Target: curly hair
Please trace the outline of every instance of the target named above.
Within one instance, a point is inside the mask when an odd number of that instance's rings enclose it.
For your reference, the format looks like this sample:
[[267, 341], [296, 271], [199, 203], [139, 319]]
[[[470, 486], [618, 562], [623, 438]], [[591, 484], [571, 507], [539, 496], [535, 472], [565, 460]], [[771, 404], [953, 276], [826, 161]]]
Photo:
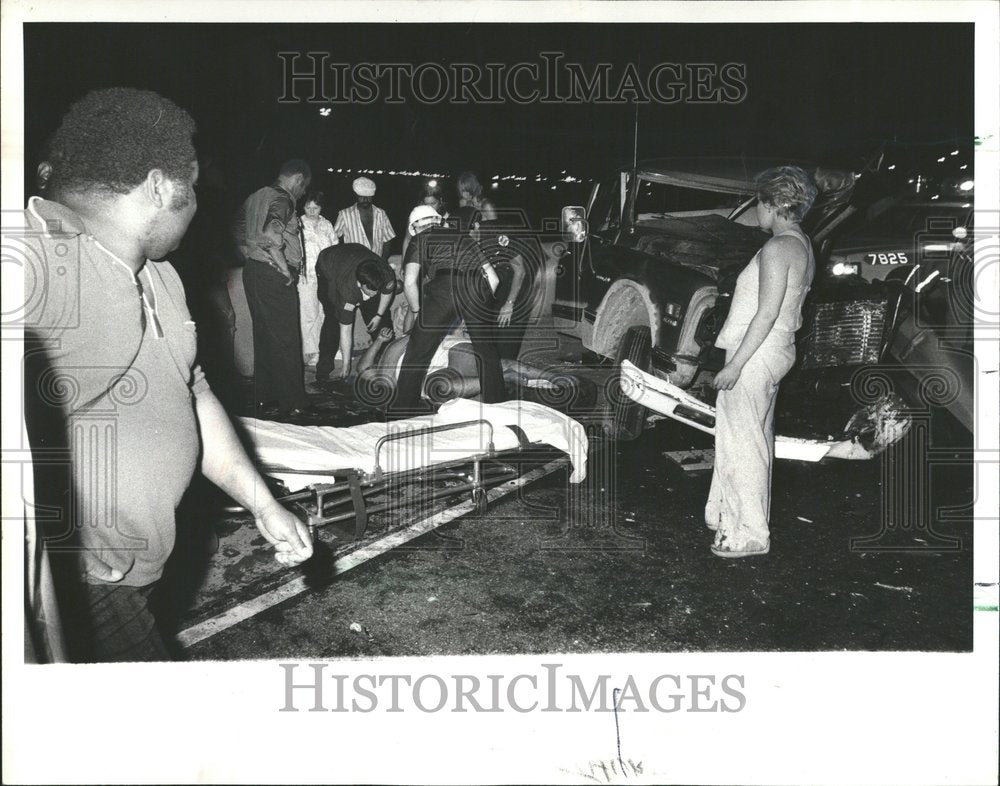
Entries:
[[794, 166], [779, 166], [761, 172], [755, 179], [755, 188], [760, 201], [777, 209], [777, 214], [783, 218], [799, 221], [807, 214], [817, 196], [817, 189], [811, 175], [801, 168]]
[[197, 128], [190, 115], [171, 101], [154, 92], [128, 88], [112, 88], [90, 92], [71, 106], [50, 141], [49, 158], [53, 171], [47, 188], [54, 193], [96, 191], [111, 194], [126, 194], [143, 182], [151, 169], [159, 169], [172, 180], [187, 183], [196, 155], [192, 140]]

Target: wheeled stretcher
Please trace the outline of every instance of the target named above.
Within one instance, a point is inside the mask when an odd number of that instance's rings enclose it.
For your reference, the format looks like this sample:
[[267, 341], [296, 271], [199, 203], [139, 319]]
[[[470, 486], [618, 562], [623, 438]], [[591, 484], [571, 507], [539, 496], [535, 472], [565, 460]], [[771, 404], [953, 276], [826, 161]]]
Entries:
[[542, 404], [519, 401], [490, 405], [460, 398], [443, 404], [437, 414], [387, 423], [370, 423], [347, 427], [302, 426], [244, 418], [240, 419], [263, 474], [282, 482], [289, 492], [278, 500], [295, 510], [311, 529], [354, 519], [353, 538], [364, 538], [372, 514], [391, 512], [394, 506], [393, 493], [408, 487], [416, 491], [421, 504], [468, 492], [477, 512], [485, 513], [489, 500], [486, 490], [519, 477], [522, 460], [530, 452], [547, 446], [567, 454], [572, 467], [570, 482], [578, 483], [585, 479], [588, 443], [585, 429], [575, 420]]
[[[654, 412], [672, 419], [709, 434], [714, 434], [715, 408], [696, 398], [681, 388], [641, 370], [627, 360], [621, 364], [621, 388], [630, 399]], [[807, 439], [775, 435], [775, 458], [817, 462], [824, 458], [834, 458], [860, 460], [871, 458], [876, 454], [865, 447], [856, 439], [829, 440]]]

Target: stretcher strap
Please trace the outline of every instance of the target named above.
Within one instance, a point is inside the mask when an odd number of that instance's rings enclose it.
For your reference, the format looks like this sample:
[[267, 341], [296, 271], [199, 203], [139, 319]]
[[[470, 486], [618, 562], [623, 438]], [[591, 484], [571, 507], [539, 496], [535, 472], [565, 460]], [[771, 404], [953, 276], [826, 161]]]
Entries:
[[512, 431], [519, 441], [519, 446], [521, 450], [526, 451], [530, 449], [532, 445], [525, 431], [519, 426], [511, 424], [507, 424], [507, 427]]

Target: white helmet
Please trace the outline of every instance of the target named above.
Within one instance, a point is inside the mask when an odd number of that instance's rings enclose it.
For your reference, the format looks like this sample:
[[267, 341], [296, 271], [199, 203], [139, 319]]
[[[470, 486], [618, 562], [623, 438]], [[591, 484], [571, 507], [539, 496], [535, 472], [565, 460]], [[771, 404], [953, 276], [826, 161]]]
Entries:
[[419, 205], [411, 211], [408, 221], [408, 232], [410, 236], [416, 236], [418, 228], [422, 228], [429, 224], [438, 226], [441, 222], [441, 217], [434, 208], [429, 205]]

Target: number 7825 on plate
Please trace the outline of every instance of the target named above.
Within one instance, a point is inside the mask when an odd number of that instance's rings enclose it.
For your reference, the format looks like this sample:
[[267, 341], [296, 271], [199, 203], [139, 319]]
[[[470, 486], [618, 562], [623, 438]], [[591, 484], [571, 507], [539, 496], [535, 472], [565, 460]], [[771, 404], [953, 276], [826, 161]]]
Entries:
[[884, 252], [880, 253], [866, 253], [867, 263], [874, 265], [906, 265], [910, 263], [905, 252]]

